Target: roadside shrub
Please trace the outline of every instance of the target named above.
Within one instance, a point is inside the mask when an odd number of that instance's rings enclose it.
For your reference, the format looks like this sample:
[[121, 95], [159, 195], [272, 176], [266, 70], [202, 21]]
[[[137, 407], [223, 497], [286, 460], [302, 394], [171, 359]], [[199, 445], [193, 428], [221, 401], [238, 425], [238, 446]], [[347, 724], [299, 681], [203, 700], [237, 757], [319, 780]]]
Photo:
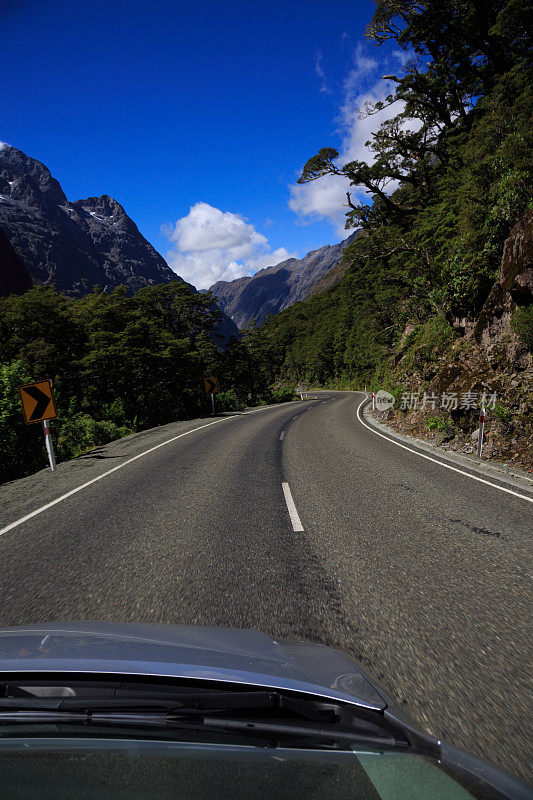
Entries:
[[0, 482], [16, 479], [35, 469], [46, 466], [47, 460], [41, 425], [37, 423], [28, 426], [24, 421], [18, 387], [32, 381], [32, 377], [22, 362], [17, 360], [0, 366]]
[[445, 318], [443, 314], [439, 314], [418, 327], [407, 336], [402, 349], [405, 355], [402, 364], [404, 369], [412, 370], [417, 362], [422, 363], [435, 361], [438, 355], [444, 351], [453, 340], [454, 332], [452, 327]]
[[65, 459], [81, 455], [97, 447], [123, 437], [133, 432], [131, 428], [120, 426], [110, 420], [97, 421], [87, 414], [83, 413], [77, 413], [70, 417], [59, 419], [59, 431], [57, 441], [57, 451], [60, 458]]
[[295, 399], [296, 397], [293, 386], [285, 386], [287, 387], [282, 387], [272, 390], [269, 399], [271, 403], [281, 403], [290, 401]]
[[511, 410], [501, 403], [497, 402], [492, 410], [492, 414], [505, 423], [509, 423], [513, 415], [512, 414]]
[[393, 406], [393, 410], [400, 411], [406, 411], [407, 409], [401, 409], [401, 399], [405, 389], [392, 380], [375, 380], [372, 378], [365, 382], [354, 382], [353, 385], [346, 387], [354, 391], [363, 392], [365, 385], [367, 394], [376, 393], [379, 391], [385, 391], [394, 396], [395, 401]]
[[426, 421], [426, 427], [430, 430], [437, 430], [443, 432], [447, 431], [451, 427], [450, 423], [443, 419], [438, 417], [428, 417]]
[[[234, 389], [232, 389], [218, 393], [215, 397], [215, 406], [217, 411], [234, 411], [239, 408], [239, 404], [237, 395]], [[209, 399], [209, 403], [211, 403], [210, 397]]]
[[127, 419], [123, 399], [118, 397], [109, 404], [102, 404], [102, 418], [105, 420], [109, 420], [119, 426], [127, 425]]
[[444, 350], [451, 342], [453, 338], [453, 329], [444, 316], [445, 315], [438, 315], [427, 322], [424, 328], [424, 332], [423, 343], [429, 351], [436, 349], [440, 351]]

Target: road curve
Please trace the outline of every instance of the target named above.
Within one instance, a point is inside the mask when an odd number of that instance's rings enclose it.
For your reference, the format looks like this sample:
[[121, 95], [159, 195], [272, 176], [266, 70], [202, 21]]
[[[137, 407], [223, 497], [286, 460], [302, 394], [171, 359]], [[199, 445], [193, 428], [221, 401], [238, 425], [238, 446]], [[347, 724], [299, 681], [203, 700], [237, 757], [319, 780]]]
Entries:
[[[328, 392], [309, 400], [211, 420], [177, 423], [118, 442], [60, 467], [55, 475], [46, 472], [0, 487], [0, 625], [87, 619], [232, 626], [261, 629], [275, 636], [321, 642], [345, 650], [381, 680], [414, 717], [431, 732], [528, 778], [527, 682], [530, 659], [528, 619], [527, 534], [532, 504], [408, 452], [363, 426], [356, 415], [363, 394]], [[91, 484], [18, 524], [19, 520], [95, 478]]]

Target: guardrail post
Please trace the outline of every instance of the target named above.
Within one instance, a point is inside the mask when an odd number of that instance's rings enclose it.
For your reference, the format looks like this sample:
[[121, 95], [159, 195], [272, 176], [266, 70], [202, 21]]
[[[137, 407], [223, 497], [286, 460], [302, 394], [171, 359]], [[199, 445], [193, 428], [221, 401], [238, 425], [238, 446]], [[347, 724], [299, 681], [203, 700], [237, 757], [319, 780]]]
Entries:
[[484, 428], [486, 412], [484, 406], [480, 410], [479, 424], [478, 441], [477, 454], [480, 458], [482, 454], [483, 444]]
[[48, 420], [43, 420], [42, 424], [46, 447], [48, 454], [51, 471], [55, 472], [57, 468], [56, 465], [55, 454]]

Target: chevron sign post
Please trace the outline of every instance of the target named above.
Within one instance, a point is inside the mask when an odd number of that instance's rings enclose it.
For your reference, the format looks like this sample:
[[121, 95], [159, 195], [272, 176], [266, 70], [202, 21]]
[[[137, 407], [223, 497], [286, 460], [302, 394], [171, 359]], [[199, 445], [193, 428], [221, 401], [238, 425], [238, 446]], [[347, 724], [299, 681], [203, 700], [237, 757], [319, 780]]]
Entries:
[[30, 424], [42, 422], [46, 448], [48, 453], [51, 470], [55, 473], [56, 469], [55, 456], [49, 423], [49, 420], [57, 417], [57, 413], [52, 388], [52, 380], [46, 379], [19, 387], [24, 417], [26, 424]]
[[217, 378], [213, 377], [204, 378], [204, 387], [206, 394], [210, 394], [212, 407], [212, 415], [215, 415], [215, 405], [214, 396], [218, 391], [218, 382]]

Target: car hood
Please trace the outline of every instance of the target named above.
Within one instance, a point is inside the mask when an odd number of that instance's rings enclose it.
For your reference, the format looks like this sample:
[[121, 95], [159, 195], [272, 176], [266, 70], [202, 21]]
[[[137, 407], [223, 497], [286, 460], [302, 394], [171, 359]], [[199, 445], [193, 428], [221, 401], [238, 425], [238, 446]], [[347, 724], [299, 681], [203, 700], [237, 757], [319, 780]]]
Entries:
[[388, 703], [370, 679], [344, 655], [328, 647], [307, 643], [278, 640], [259, 632], [251, 630], [148, 624], [118, 624], [107, 622], [79, 622], [20, 626], [0, 630], [0, 679], [8, 673], [62, 672], [157, 676], [228, 682], [303, 692], [345, 701], [363, 707], [383, 711]]

